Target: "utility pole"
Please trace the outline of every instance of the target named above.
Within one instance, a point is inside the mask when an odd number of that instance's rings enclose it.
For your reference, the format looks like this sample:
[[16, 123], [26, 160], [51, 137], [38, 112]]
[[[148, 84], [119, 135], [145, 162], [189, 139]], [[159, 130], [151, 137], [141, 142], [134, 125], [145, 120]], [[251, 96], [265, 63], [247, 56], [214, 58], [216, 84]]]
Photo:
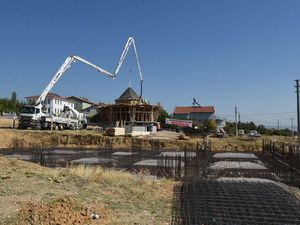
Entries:
[[236, 132], [236, 136], [238, 136], [238, 132], [237, 119], [237, 107], [235, 107], [235, 120]]
[[240, 116], [240, 112], [238, 112], [238, 123], [240, 124], [241, 123]]
[[290, 118], [291, 122], [291, 126], [292, 136], [293, 138], [294, 134], [293, 131], [294, 133], [293, 122], [294, 118]]
[[300, 142], [299, 136], [300, 132], [300, 116], [299, 112], [300, 114], [299, 109], [299, 80], [295, 80], [296, 85], [295, 83], [295, 85], [297, 98], [297, 130], [298, 142]]

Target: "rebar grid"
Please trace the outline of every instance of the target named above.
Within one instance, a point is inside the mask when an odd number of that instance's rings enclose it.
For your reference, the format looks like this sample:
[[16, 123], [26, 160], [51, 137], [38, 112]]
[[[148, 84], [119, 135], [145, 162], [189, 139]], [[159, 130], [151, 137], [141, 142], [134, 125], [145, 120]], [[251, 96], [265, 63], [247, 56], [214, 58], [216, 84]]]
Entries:
[[182, 215], [173, 215], [173, 224], [201, 224], [205, 225], [216, 224], [233, 224], [231, 225], [248, 224], [274, 225], [276, 224], [300, 224], [300, 204], [295, 198], [280, 186], [274, 182], [262, 179], [248, 180], [233, 179], [227, 180], [203, 180], [199, 178], [193, 178], [189, 181], [184, 183], [180, 189], [180, 199], [181, 201], [180, 210], [176, 210]]

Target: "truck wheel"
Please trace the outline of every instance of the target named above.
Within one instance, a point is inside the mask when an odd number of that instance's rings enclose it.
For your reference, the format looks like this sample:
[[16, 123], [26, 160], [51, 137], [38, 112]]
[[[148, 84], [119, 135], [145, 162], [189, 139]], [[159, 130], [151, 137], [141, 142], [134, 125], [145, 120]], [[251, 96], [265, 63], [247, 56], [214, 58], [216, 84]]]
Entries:
[[34, 125], [34, 129], [37, 130], [41, 130], [42, 127], [40, 122], [38, 122]]
[[59, 124], [59, 130], [63, 130], [64, 128], [63, 124]]
[[21, 125], [20, 125], [16, 128], [19, 129], [27, 129], [29, 127]]
[[78, 128], [77, 124], [74, 124], [73, 126], [73, 130], [78, 130]]

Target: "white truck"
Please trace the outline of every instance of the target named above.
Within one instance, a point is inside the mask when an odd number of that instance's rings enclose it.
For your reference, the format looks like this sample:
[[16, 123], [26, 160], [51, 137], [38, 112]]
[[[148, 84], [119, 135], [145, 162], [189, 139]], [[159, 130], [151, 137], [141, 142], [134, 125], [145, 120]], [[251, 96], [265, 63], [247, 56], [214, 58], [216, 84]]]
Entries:
[[78, 61], [90, 66], [95, 69], [100, 73], [105, 75], [110, 78], [114, 79], [117, 75], [125, 59], [129, 49], [131, 45], [133, 45], [136, 61], [140, 78], [141, 94], [142, 98], [143, 79], [140, 66], [137, 52], [133, 37], [129, 37], [122, 52], [119, 60], [116, 67], [114, 74], [111, 73], [84, 59], [76, 55], [72, 55], [66, 58], [66, 59], [59, 69], [55, 74], [50, 82], [46, 87], [42, 93], [37, 100], [34, 106], [27, 106], [23, 107], [20, 113], [19, 118], [19, 124], [18, 128], [22, 129], [26, 129], [30, 127], [37, 130], [44, 129], [78, 129], [85, 128], [87, 121], [85, 115], [72, 108], [64, 107], [64, 109], [60, 116], [49, 115], [46, 110], [44, 106], [44, 102], [47, 95], [51, 90], [63, 74], [74, 62]]
[[90, 62], [76, 55], [72, 55], [67, 57], [63, 64], [55, 74], [50, 82], [46, 87], [42, 93], [37, 100], [34, 106], [26, 106], [22, 108], [19, 118], [19, 129], [26, 129], [30, 127], [34, 129], [48, 129], [52, 128], [57, 129], [78, 129], [85, 128], [86, 124], [86, 120], [85, 115], [72, 108], [65, 106], [60, 116], [49, 115], [46, 110], [44, 106], [44, 102], [47, 95], [51, 90], [63, 74], [74, 62], [78, 61], [83, 63], [94, 68], [99, 72], [111, 78], [114, 78], [114, 75], [101, 68]]

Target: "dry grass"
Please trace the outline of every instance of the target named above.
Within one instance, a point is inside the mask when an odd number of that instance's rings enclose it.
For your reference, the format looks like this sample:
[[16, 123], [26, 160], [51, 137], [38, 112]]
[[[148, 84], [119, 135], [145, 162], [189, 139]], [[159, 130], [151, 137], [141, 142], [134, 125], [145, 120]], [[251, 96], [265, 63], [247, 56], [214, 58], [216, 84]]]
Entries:
[[96, 182], [109, 184], [118, 187], [128, 187], [136, 184], [136, 180], [132, 174], [115, 170], [110, 169], [106, 169], [102, 167], [96, 166], [79, 165], [77, 166], [73, 166], [68, 168], [66, 172], [66, 173], [70, 175], [74, 175], [87, 180], [91, 182]]
[[262, 148], [262, 142], [261, 138], [256, 139], [252, 139], [240, 137], [231, 137], [227, 138], [211, 138], [212, 144], [212, 150], [217, 151], [260, 151]]
[[[171, 180], [150, 180], [141, 175], [136, 176], [126, 172], [105, 169], [97, 167], [83, 166], [72, 167], [65, 169], [51, 169], [42, 167], [34, 164], [12, 159], [0, 158], [0, 167], [1, 171], [0, 182], [0, 224], [18, 224], [17, 220], [21, 218], [31, 224], [48, 224], [56, 219], [50, 212], [60, 211], [60, 205], [60, 199], [71, 199], [65, 208], [67, 214], [78, 215], [87, 207], [95, 209], [101, 216], [100, 224], [169, 224], [171, 215], [172, 192], [175, 182]], [[36, 217], [36, 213], [32, 210], [32, 207], [44, 215]], [[34, 217], [34, 222], [29, 219]]]

